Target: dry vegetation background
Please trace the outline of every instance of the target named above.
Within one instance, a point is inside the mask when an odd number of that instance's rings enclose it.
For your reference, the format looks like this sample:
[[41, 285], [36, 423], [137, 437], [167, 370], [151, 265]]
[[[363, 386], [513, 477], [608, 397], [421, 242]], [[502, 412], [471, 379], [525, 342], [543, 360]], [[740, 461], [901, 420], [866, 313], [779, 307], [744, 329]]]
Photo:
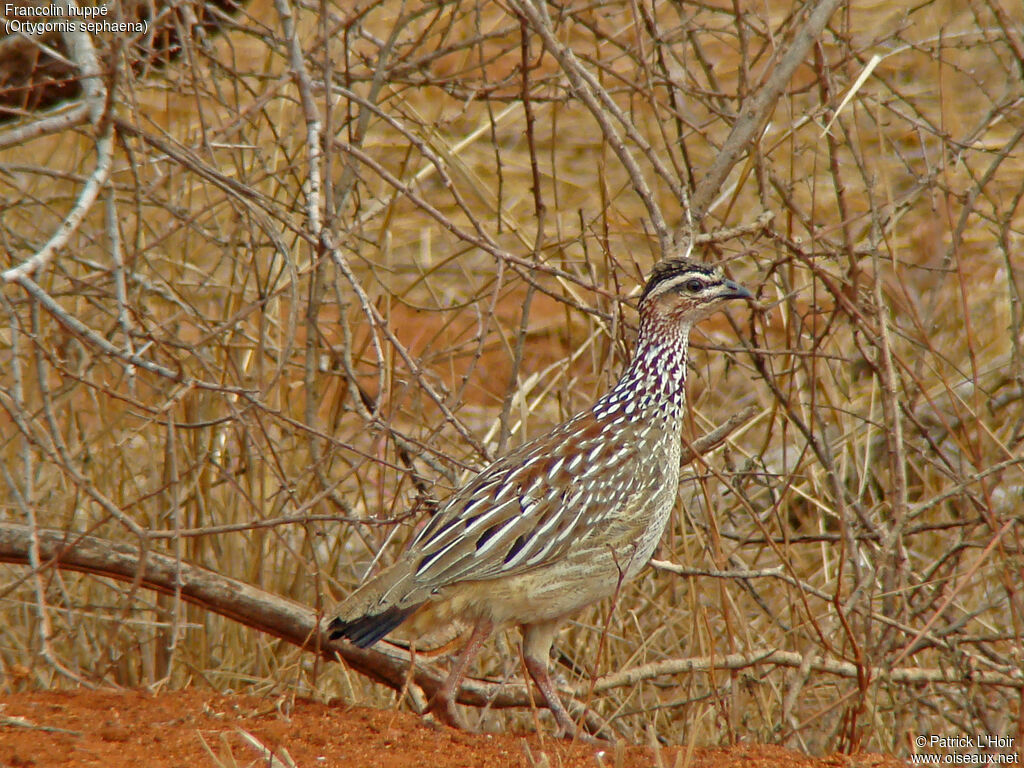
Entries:
[[[545, 5], [460, 0], [298, 3], [252, 0], [231, 14], [186, 3], [161, 11], [182, 49], [173, 60], [143, 64], [153, 39], [113, 35], [54, 41], [87, 78], [75, 101], [0, 125], [0, 233], [4, 247], [0, 317], [0, 520], [95, 535], [199, 565], [322, 609], [395, 554], [436, 502], [490, 458], [582, 409], [607, 388], [627, 360], [635, 330], [634, 291], [685, 218], [681, 195], [691, 194], [700, 254], [758, 293], [760, 309], [733, 308], [696, 332], [690, 383], [691, 440], [748, 407], [751, 415], [723, 446], [691, 465], [657, 567], [568, 626], [556, 644], [562, 684], [624, 737], [713, 744], [755, 739], [817, 752], [858, 746], [907, 754], [911, 735], [985, 732], [1024, 739], [1024, 458], [1024, 185], [1024, 11], [1008, 0], [847, 0], [838, 9], [742, 152], [722, 156], [727, 139], [818, 3], [617, 1]], [[392, 706], [394, 692], [196, 605], [125, 583], [59, 570], [31, 546], [0, 569], [2, 691], [74, 685], [181, 686], [190, 684]], [[513, 686], [522, 678], [512, 636], [486, 652], [475, 675]], [[531, 727], [530, 710], [482, 710], [484, 727]], [[718, 161], [726, 181], [701, 184]], [[199, 15], [220, 25], [189, 27]]]

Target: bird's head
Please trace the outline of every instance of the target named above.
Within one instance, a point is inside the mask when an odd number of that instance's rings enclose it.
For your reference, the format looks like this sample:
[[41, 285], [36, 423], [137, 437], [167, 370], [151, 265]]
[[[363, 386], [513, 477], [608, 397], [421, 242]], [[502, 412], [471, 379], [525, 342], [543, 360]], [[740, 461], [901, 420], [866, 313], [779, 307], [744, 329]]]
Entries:
[[716, 311], [729, 299], [752, 299], [753, 295], [744, 287], [725, 277], [721, 267], [703, 264], [682, 258], [663, 260], [656, 264], [641, 295], [639, 305], [642, 314], [649, 313], [671, 318], [687, 325], [692, 325]]

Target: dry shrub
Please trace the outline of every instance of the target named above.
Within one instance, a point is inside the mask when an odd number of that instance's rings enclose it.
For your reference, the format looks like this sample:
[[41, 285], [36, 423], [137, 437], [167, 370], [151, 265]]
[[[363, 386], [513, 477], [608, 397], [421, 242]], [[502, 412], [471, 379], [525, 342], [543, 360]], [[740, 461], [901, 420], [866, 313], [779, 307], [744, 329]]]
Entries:
[[[843, 3], [720, 182], [707, 176], [811, 12], [786, 2], [551, 4], [537, 21], [516, 15], [521, 2], [365, 2], [300, 6], [251, 0], [213, 32], [177, 18], [182, 54], [161, 70], [131, 66], [143, 39], [108, 34], [89, 39], [103, 64], [80, 99], [54, 114], [29, 114], [0, 133], [5, 268], [38, 267], [4, 274], [0, 385], [3, 519], [132, 541], [321, 607], [352, 588], [369, 568], [388, 561], [438, 501], [490, 458], [585, 407], [611, 383], [627, 358], [636, 321], [629, 296], [686, 223], [688, 194], [702, 258], [722, 262], [760, 297], [757, 310], [733, 309], [700, 327], [690, 378], [691, 438], [751, 404], [757, 415], [722, 448], [690, 466], [658, 567], [570, 624], [557, 642], [564, 682], [622, 734], [710, 744], [757, 738], [817, 751], [860, 746], [906, 753], [909, 733], [1017, 733], [1021, 723], [1024, 359], [1022, 355], [1024, 63], [1021, 6], [996, 0]], [[392, 694], [178, 599], [42, 566], [2, 571], [0, 641], [6, 688], [70, 684], [183, 685], [321, 695], [386, 705]], [[509, 680], [520, 674], [518, 656], [501, 640], [477, 673]], [[542, 27], [576, 55], [567, 65], [541, 42]], [[570, 75], [584, 72], [602, 100], [589, 107]], [[482, 713], [506, 727], [533, 721], [527, 714]], [[81, 211], [81, 223], [64, 238], [61, 223]], [[38, 256], [55, 233], [62, 239], [51, 258]]]

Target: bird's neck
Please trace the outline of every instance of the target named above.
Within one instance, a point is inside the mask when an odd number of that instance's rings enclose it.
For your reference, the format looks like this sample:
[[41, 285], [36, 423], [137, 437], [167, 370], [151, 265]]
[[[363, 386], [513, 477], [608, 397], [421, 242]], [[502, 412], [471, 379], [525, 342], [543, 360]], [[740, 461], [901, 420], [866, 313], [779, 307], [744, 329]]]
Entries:
[[604, 398], [619, 405], [629, 417], [648, 418], [659, 415], [675, 421], [681, 418], [685, 405], [685, 385], [689, 326], [664, 316], [643, 313], [633, 358], [615, 386]]

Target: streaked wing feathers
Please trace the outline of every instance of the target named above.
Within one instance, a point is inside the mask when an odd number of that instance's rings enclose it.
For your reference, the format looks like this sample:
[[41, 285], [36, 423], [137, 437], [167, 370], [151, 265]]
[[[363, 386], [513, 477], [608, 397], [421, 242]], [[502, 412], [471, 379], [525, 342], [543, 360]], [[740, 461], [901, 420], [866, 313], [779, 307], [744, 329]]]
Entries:
[[412, 543], [407, 555], [416, 557], [413, 580], [424, 586], [440, 587], [465, 579], [480, 580], [515, 574], [544, 565], [561, 557], [570, 546], [593, 532], [608, 517], [627, 504], [644, 483], [636, 475], [639, 447], [635, 441], [618, 442], [606, 440], [601, 424], [588, 411], [545, 436], [523, 446], [490, 466], [448, 501]]

